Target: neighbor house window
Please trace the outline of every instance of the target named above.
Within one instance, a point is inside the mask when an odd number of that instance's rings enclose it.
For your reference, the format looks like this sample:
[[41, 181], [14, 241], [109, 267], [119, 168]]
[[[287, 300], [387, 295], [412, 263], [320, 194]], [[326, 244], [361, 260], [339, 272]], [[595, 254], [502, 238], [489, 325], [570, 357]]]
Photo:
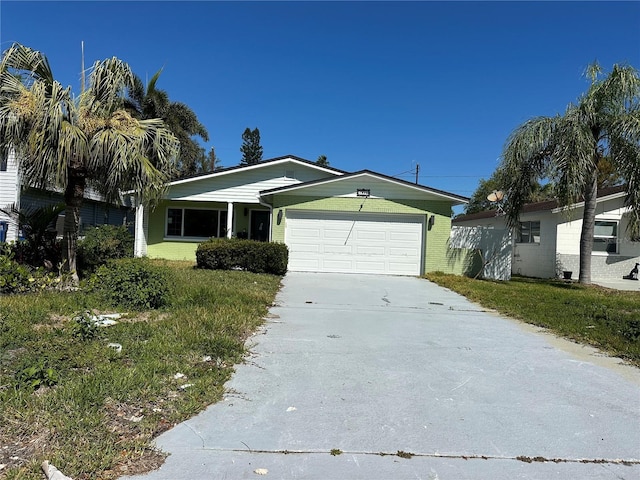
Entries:
[[596, 220], [594, 226], [593, 252], [618, 253], [618, 244], [617, 240], [618, 226], [618, 221], [606, 221]]
[[8, 165], [8, 154], [4, 153], [6, 154], [0, 154], [0, 171], [7, 171]]
[[166, 236], [171, 237], [194, 237], [198, 238], [221, 237], [226, 236], [227, 210], [223, 211], [208, 209], [168, 208], [166, 220]]
[[528, 221], [526, 222], [520, 222], [519, 225], [518, 236], [517, 243], [540, 243], [540, 221]]

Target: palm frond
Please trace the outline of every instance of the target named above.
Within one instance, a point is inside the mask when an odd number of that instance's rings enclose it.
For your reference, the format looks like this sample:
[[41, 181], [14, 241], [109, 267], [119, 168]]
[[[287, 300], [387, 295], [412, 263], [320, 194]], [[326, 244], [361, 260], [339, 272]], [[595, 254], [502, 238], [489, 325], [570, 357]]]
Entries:
[[50, 85], [54, 80], [53, 75], [47, 59], [41, 52], [35, 50], [17, 43], [14, 43], [10, 48], [3, 53], [2, 61], [0, 64], [0, 71], [12, 71], [20, 73], [25, 73], [31, 76], [37, 81], [42, 81]]
[[[122, 190], [137, 190], [145, 197], [163, 189], [168, 179], [168, 173], [171, 169], [171, 164], [178, 151], [178, 142], [160, 119], [148, 120], [137, 120], [121, 109], [114, 116], [107, 127], [96, 133], [90, 140], [88, 167], [93, 177], [101, 178], [100, 191], [109, 198], [116, 198]], [[149, 155], [153, 156], [154, 162], [149, 161]]]
[[81, 104], [85, 105], [92, 111], [98, 109], [109, 113], [114, 111], [122, 106], [125, 92], [134, 85], [134, 76], [129, 66], [118, 58], [115, 57], [94, 63], [90, 77], [90, 88], [81, 95]]
[[514, 226], [518, 221], [520, 211], [532, 192], [539, 179], [544, 177], [548, 172], [548, 164], [547, 160], [555, 147], [550, 143], [558, 121], [558, 117], [537, 117], [526, 122], [512, 132], [507, 141], [503, 151], [501, 168], [504, 173], [506, 195], [505, 210], [509, 224]]

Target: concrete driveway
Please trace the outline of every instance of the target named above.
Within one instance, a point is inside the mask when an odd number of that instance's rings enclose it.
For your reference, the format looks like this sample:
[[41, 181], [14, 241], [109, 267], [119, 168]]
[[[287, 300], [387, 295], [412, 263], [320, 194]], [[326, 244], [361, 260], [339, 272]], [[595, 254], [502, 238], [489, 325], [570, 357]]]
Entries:
[[265, 327], [250, 339], [252, 354], [229, 382], [226, 399], [157, 438], [157, 447], [171, 454], [161, 469], [138, 479], [426, 479], [640, 479], [640, 371], [599, 354], [484, 310], [455, 293], [418, 278], [356, 275], [288, 273]]

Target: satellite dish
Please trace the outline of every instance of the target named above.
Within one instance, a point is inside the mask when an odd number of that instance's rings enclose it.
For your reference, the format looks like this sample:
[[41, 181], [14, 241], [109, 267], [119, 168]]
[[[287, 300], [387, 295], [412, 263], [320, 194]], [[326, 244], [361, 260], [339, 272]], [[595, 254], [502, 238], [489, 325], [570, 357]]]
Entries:
[[501, 201], [504, 197], [504, 193], [501, 191], [495, 191], [495, 190], [487, 196], [487, 200], [491, 202], [497, 202]]

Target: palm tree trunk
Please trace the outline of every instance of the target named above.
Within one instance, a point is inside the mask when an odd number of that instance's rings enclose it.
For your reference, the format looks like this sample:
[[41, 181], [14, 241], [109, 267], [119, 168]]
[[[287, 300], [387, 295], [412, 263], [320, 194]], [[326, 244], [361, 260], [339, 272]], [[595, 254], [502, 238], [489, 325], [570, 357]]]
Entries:
[[584, 201], [584, 211], [583, 218], [580, 241], [580, 260], [579, 283], [584, 284], [591, 284], [591, 262], [593, 246], [594, 227], [596, 211], [597, 189], [597, 171], [595, 168], [590, 180], [589, 180], [585, 189]]
[[66, 263], [66, 268], [70, 273], [74, 282], [77, 284], [79, 280], [77, 269], [77, 241], [79, 232], [80, 220], [80, 209], [83, 201], [86, 184], [86, 171], [82, 168], [74, 168], [73, 166], [69, 168], [68, 179], [68, 183], [65, 192], [65, 202], [66, 206], [63, 233], [63, 252]]

